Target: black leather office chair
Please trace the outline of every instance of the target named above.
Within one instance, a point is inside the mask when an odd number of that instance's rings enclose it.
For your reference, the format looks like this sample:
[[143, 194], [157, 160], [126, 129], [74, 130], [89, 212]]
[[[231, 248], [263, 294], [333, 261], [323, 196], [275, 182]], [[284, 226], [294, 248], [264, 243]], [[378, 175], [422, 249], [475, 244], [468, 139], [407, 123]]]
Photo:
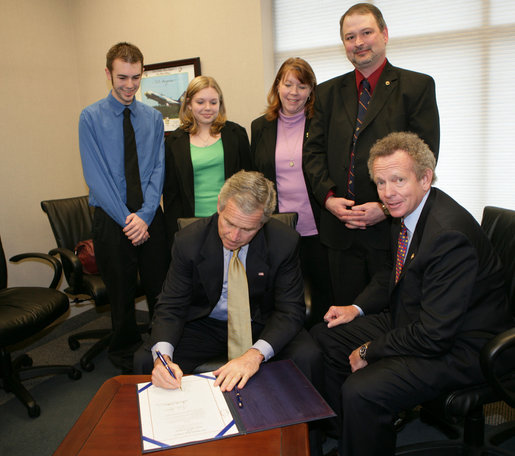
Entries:
[[[227, 362], [227, 358], [222, 357], [216, 358], [200, 365], [195, 368], [194, 373], [209, 372], [215, 370], [222, 365]], [[298, 218], [298, 214], [294, 212], [289, 212], [287, 213], [278, 213], [272, 214], [272, 217], [286, 224], [295, 230]], [[190, 218], [178, 218], [177, 222], [179, 231], [199, 219], [198, 217], [192, 217]], [[308, 313], [308, 305], [310, 305], [310, 294], [305, 292], [306, 306]]]
[[[484, 405], [504, 400], [510, 407], [515, 407], [515, 320], [514, 327], [491, 340], [483, 348], [480, 355], [481, 366], [486, 379], [485, 383], [450, 392], [422, 406], [420, 414], [422, 420], [438, 427], [452, 439], [438, 442], [425, 442], [398, 448], [396, 454], [405, 456], [424, 455], [514, 455], [513, 451], [509, 452], [498, 447], [496, 445], [515, 435], [515, 422], [506, 423], [485, 432]], [[481, 225], [492, 243], [504, 266], [506, 288], [512, 315], [515, 315], [515, 211], [488, 206], [484, 210]], [[498, 371], [498, 363], [502, 358], [503, 363], [510, 362], [510, 370], [502, 375]]]
[[[108, 298], [105, 285], [99, 274], [87, 274], [83, 272], [82, 265], [75, 253], [74, 249], [78, 242], [92, 238], [92, 224], [94, 209], [88, 205], [88, 196], [42, 201], [40, 206], [47, 215], [58, 247], [51, 250], [49, 255], [59, 255], [64, 268], [64, 274], [69, 286], [64, 291], [72, 296], [86, 295], [95, 301], [95, 306], [102, 306], [108, 304]], [[93, 358], [106, 349], [110, 341], [111, 335], [111, 329], [101, 329], [80, 332], [69, 337], [68, 342], [71, 349], [76, 351], [80, 346], [80, 340], [89, 339], [98, 339], [81, 358], [80, 365], [84, 370], [89, 371], [94, 369]], [[75, 302], [81, 302], [77, 298]]]
[[27, 408], [30, 417], [36, 417], [40, 415], [40, 408], [26, 388], [22, 385], [21, 381], [34, 377], [66, 373], [72, 380], [81, 378], [81, 372], [72, 366], [58, 365], [32, 366], [32, 359], [26, 354], [19, 356], [12, 362], [9, 347], [32, 337], [55, 321], [69, 309], [69, 298], [63, 293], [55, 289], [60, 279], [62, 271], [61, 264], [50, 255], [37, 253], [27, 253], [14, 256], [9, 260], [15, 262], [28, 258], [42, 259], [50, 263], [54, 271], [54, 276], [49, 288], [39, 287], [7, 287], [7, 270], [4, 252], [0, 238], [0, 378], [4, 389], [9, 392], [13, 392]]

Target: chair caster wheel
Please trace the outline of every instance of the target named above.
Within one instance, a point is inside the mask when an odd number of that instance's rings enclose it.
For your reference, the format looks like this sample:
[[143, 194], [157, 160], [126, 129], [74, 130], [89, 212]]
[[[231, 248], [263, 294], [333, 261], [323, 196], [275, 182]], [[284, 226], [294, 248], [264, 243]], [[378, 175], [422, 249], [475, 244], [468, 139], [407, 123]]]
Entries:
[[79, 341], [75, 339], [70, 337], [68, 340], [68, 342], [70, 349], [74, 351], [78, 349], [80, 347], [80, 343]]
[[81, 360], [80, 364], [83, 370], [87, 372], [91, 372], [94, 368], [95, 367], [94, 363], [86, 361]]
[[39, 405], [35, 404], [31, 406], [28, 406], [28, 411], [29, 417], [34, 418], [36, 418], [40, 416], [41, 411]]
[[30, 367], [33, 365], [33, 361], [31, 357], [26, 354], [24, 354], [19, 358], [19, 362], [21, 366], [26, 367]]
[[68, 377], [73, 380], [77, 380], [81, 378], [82, 377], [82, 373], [80, 370], [73, 368], [73, 370], [69, 372]]

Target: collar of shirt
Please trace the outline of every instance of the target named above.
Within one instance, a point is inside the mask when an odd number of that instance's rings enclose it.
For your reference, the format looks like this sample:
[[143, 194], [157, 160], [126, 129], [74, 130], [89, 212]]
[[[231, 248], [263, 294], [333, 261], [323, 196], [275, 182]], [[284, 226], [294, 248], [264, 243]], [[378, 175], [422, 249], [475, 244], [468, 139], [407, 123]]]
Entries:
[[121, 103], [113, 96], [111, 91], [107, 98], [109, 106], [113, 112], [117, 116], [121, 116], [125, 108], [129, 108], [131, 111], [131, 115], [136, 116], [138, 109], [138, 105], [135, 98], [133, 100], [130, 105], [126, 105]]
[[408, 242], [407, 251], [409, 249], [414, 232], [420, 216], [424, 206], [430, 193], [430, 188], [426, 193], [417, 207], [413, 212], [404, 218], [404, 223], [407, 229], [408, 235]]
[[[367, 79], [369, 83], [371, 88], [370, 93], [372, 94], [376, 86], [384, 68], [387, 62], [386, 57], [382, 65], [370, 75]], [[360, 87], [362, 82], [365, 77], [361, 72], [356, 69], [355, 72], [356, 83], [358, 94], [360, 91]]]

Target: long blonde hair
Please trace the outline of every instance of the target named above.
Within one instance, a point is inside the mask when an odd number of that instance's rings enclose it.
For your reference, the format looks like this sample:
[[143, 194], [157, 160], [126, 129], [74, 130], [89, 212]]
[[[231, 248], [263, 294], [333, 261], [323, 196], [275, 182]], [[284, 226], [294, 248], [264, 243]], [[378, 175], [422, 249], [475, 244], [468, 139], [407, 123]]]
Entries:
[[227, 120], [223, 95], [221, 90], [215, 79], [209, 76], [196, 76], [189, 84], [179, 111], [180, 127], [181, 128], [193, 135], [197, 133], [199, 129], [198, 124], [192, 112], [188, 107], [190, 106], [192, 98], [201, 90], [207, 88], [214, 88], [218, 94], [219, 100], [219, 111], [218, 115], [211, 125], [210, 130], [211, 135], [215, 135], [219, 133]]

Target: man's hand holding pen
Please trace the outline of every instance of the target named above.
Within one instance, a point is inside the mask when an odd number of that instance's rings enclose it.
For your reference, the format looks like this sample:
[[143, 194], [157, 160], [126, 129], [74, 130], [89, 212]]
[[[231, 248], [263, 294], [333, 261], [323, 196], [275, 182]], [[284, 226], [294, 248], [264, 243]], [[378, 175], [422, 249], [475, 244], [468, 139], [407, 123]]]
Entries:
[[161, 355], [164, 362], [158, 356], [155, 361], [152, 373], [152, 383], [156, 386], [168, 389], [176, 389], [181, 387], [181, 382], [183, 374], [178, 365], [172, 362], [168, 355]]

